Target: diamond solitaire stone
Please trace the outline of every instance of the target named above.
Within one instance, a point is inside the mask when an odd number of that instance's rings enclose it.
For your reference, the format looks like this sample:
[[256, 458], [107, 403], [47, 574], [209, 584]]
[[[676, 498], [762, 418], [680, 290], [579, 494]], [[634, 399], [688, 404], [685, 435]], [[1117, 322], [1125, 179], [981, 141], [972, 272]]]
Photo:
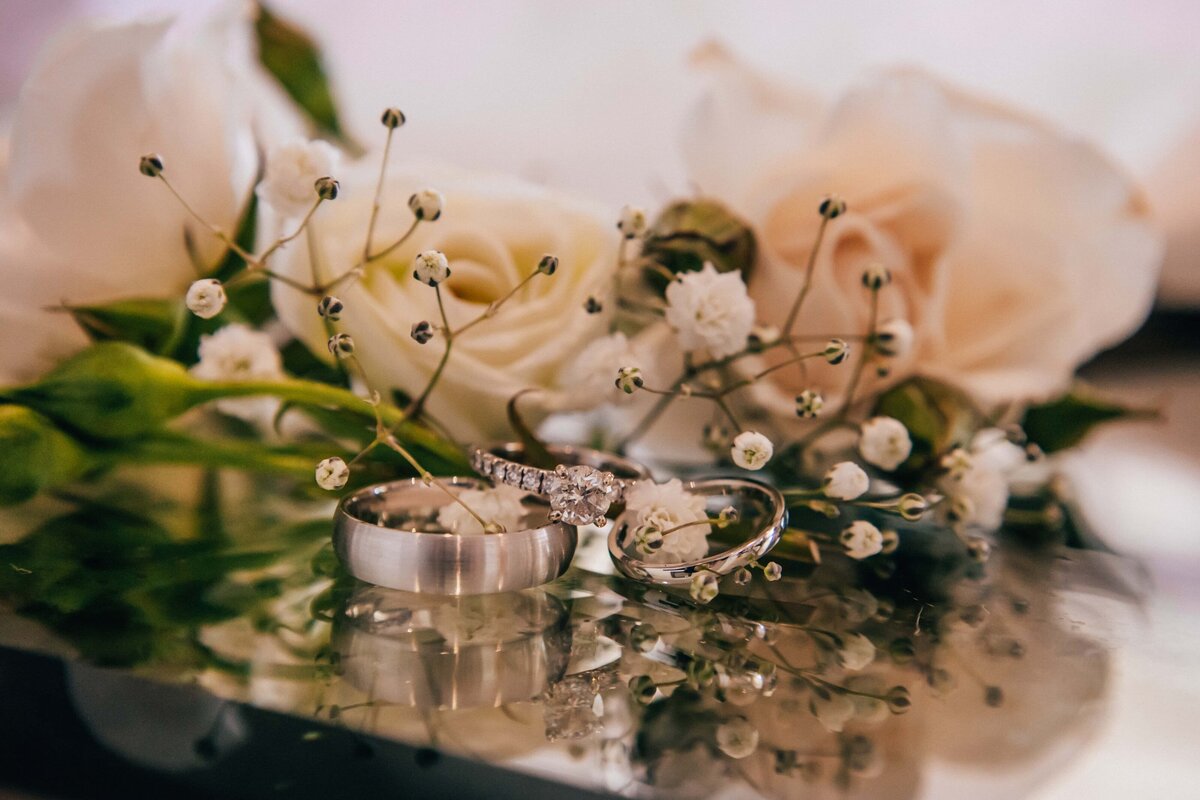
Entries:
[[609, 507], [620, 499], [622, 487], [611, 474], [589, 466], [579, 465], [568, 467], [561, 467], [546, 477], [542, 490], [549, 496], [552, 516], [570, 525], [601, 524]]

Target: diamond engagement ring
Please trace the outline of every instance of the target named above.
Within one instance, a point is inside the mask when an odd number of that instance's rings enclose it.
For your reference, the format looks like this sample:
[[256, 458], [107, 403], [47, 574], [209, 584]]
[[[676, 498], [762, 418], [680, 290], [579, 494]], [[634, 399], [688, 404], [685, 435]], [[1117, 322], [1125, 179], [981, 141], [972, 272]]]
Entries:
[[722, 576], [727, 575], [763, 556], [777, 544], [787, 526], [786, 504], [781, 493], [773, 487], [755, 480], [735, 478], [682, 481], [687, 492], [704, 496], [708, 514], [715, 517], [722, 508], [731, 507], [736, 510], [738, 518], [751, 525], [751, 534], [734, 546], [692, 561], [672, 563], [653, 563], [640, 559], [630, 552], [631, 531], [637, 516], [627, 511], [618, 518], [608, 536], [609, 554], [617, 569], [625, 576], [636, 580], [663, 585], [686, 585], [697, 572], [706, 571]]
[[609, 508], [622, 502], [626, 491], [638, 480], [652, 480], [648, 468], [632, 460], [589, 448], [564, 445], [548, 445], [547, 449], [558, 465], [553, 471], [522, 464], [526, 450], [522, 444], [513, 442], [486, 448], [475, 448], [471, 455], [472, 466], [480, 474], [494, 481], [546, 497], [550, 504], [550, 519], [577, 526], [591, 524], [604, 527]]
[[[336, 555], [352, 576], [372, 584], [415, 593], [458, 596], [498, 593], [538, 586], [558, 578], [571, 563], [577, 543], [577, 528], [562, 522], [548, 521], [545, 506], [531, 504], [523, 520], [524, 529], [491, 534], [463, 535], [446, 532], [437, 522], [438, 514], [448, 501], [443, 491], [416, 478], [375, 485], [344, 497], [336, 512], [333, 539]], [[453, 477], [442, 481], [455, 489], [480, 489], [487, 485], [477, 478]]]

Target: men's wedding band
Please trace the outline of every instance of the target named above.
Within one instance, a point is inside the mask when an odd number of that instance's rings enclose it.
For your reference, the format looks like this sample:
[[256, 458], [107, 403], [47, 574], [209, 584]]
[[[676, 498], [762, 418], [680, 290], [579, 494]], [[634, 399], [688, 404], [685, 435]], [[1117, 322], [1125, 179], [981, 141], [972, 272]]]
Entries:
[[[335, 513], [334, 548], [350, 575], [372, 584], [411, 592], [444, 595], [474, 595], [512, 591], [541, 585], [559, 577], [569, 566], [577, 544], [577, 530], [569, 524], [548, 521], [523, 530], [465, 536], [442, 531], [437, 524], [438, 512], [449, 500], [441, 489], [416, 478], [375, 485], [345, 497]], [[486, 484], [476, 478], [442, 478], [443, 483], [456, 490], [485, 488]], [[543, 506], [531, 508], [526, 521], [546, 520]]]
[[521, 463], [526, 455], [524, 445], [513, 442], [486, 448], [476, 447], [471, 454], [472, 467], [480, 474], [498, 483], [513, 486], [530, 493], [547, 497], [551, 507], [551, 520], [560, 520], [572, 525], [607, 525], [605, 515], [610, 507], [622, 502], [626, 491], [638, 480], [652, 480], [651, 474], [646, 467], [630, 459], [589, 448], [566, 445], [548, 445], [547, 450], [558, 465], [553, 471]]
[[628, 578], [663, 585], [686, 585], [696, 573], [707, 570], [723, 577], [767, 554], [779, 541], [787, 525], [786, 502], [777, 489], [759, 481], [737, 478], [719, 478], [702, 480], [684, 481], [683, 486], [687, 491], [705, 496], [710, 515], [714, 515], [726, 507], [733, 507], [743, 521], [757, 520], [754, 535], [736, 546], [694, 561], [660, 564], [647, 562], [631, 555], [622, 543], [635, 523], [635, 515], [628, 511], [620, 516], [609, 533], [608, 542], [609, 554], [618, 570]]

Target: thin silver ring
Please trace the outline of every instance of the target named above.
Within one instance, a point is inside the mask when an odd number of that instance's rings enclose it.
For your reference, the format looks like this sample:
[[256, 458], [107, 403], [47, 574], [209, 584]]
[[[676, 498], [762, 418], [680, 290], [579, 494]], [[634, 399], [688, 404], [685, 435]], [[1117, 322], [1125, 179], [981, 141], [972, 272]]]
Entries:
[[[763, 517], [754, 536], [732, 548], [689, 562], [653, 564], [631, 556], [620, 543], [634, 520], [633, 512], [625, 512], [617, 520], [609, 534], [608, 541], [609, 554], [618, 570], [628, 578], [661, 585], [688, 584], [696, 573], [707, 570], [723, 577], [766, 555], [779, 541], [787, 525], [787, 509], [783, 496], [777, 489], [759, 481], [739, 478], [718, 478], [682, 482], [687, 491], [708, 496], [716, 509], [732, 504], [744, 519], [750, 518], [745, 509], [747, 495], [757, 496], [761, 502]], [[718, 494], [714, 489], [727, 490]]]
[[[549, 522], [523, 530], [492, 534], [460, 535], [441, 531], [436, 522], [438, 510], [448, 502], [443, 491], [416, 478], [370, 486], [343, 499], [335, 513], [334, 548], [340, 560], [352, 576], [369, 583], [409, 592], [456, 596], [498, 593], [538, 586], [558, 578], [569, 566], [578, 540], [575, 527], [559, 522]], [[487, 484], [475, 478], [442, 478], [443, 483], [459, 489], [485, 488]], [[544, 505], [532, 508], [526, 520], [545, 519]]]
[[525, 446], [517, 441], [486, 447], [474, 447], [471, 453], [471, 465], [478, 473], [496, 482], [520, 488], [530, 493], [547, 497], [551, 506], [550, 519], [563, 521], [573, 525], [591, 524], [602, 527], [609, 522], [605, 516], [610, 507], [621, 503], [628, 489], [640, 480], [653, 480], [647, 468], [634, 460], [590, 448], [567, 445], [548, 445], [547, 449], [558, 465], [553, 471], [524, 464]]

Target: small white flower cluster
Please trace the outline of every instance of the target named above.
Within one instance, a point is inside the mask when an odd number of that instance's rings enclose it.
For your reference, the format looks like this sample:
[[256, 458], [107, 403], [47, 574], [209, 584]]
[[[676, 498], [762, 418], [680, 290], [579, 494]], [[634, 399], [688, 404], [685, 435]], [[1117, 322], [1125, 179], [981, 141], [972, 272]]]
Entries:
[[760, 470], [767, 464], [774, 454], [774, 446], [770, 439], [756, 431], [744, 431], [734, 438], [731, 449], [731, 458], [737, 466], [749, 470]]
[[682, 350], [690, 352], [705, 348], [715, 359], [729, 356], [744, 349], [755, 321], [755, 305], [749, 297], [741, 274], [737, 272], [719, 273], [712, 264], [706, 263], [700, 271], [684, 273], [667, 287], [665, 317], [668, 324], [675, 330]]
[[[195, 377], [208, 381], [276, 381], [285, 378], [281, 355], [271, 336], [240, 323], [225, 325], [213, 333], [201, 336], [198, 351], [198, 361], [190, 370]], [[279, 407], [279, 401], [266, 395], [259, 397], [225, 398], [216, 401], [216, 408], [224, 413], [268, 428]]]
[[944, 456], [941, 463], [945, 473], [938, 483], [938, 487], [947, 497], [947, 513], [952, 524], [989, 530], [1001, 527], [1009, 496], [1009, 474], [1026, 462], [1026, 451], [1010, 441], [1003, 430], [991, 428], [982, 430], [975, 434], [968, 448], [959, 448]]
[[468, 511], [467, 506], [490, 525], [505, 531], [519, 530], [526, 511], [522, 502], [527, 494], [516, 488], [502, 484], [492, 488], [462, 490], [457, 493], [459, 502], [451, 502], [441, 508], [438, 515], [438, 524], [447, 531], [461, 535], [476, 535], [486, 533], [478, 520]]
[[648, 531], [657, 531], [660, 535], [675, 528], [681, 529], [660, 538], [657, 548], [647, 547], [641, 554], [648, 563], [676, 563], [703, 558], [708, 552], [708, 536], [711, 532], [704, 497], [687, 491], [679, 479], [672, 479], [664, 483], [645, 481], [638, 482], [626, 495], [626, 512], [635, 515], [630, 534], [635, 541], [625, 543], [634, 545], [640, 533], [645, 544]]
[[912, 451], [913, 444], [907, 428], [900, 421], [891, 417], [879, 416], [868, 420], [861, 425], [859, 444], [859, 451], [865, 461], [886, 471], [894, 471], [908, 458]]
[[257, 190], [260, 200], [285, 219], [299, 218], [308, 212], [320, 195], [321, 190], [316, 187], [318, 182], [335, 174], [340, 160], [340, 153], [335, 147], [325, 141], [310, 141], [302, 139], [292, 139], [271, 147], [267, 154], [265, 175]]

